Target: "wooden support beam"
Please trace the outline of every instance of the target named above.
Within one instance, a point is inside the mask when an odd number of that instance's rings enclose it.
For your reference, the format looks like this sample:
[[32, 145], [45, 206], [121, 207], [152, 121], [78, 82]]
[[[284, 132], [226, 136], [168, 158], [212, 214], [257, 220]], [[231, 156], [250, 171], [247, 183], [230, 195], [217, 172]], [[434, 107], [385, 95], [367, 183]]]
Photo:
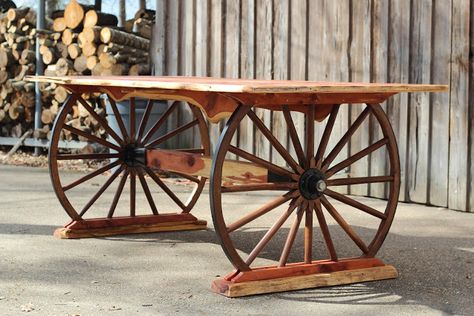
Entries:
[[234, 277], [222, 278], [217, 279], [212, 283], [211, 287], [214, 292], [229, 297], [237, 297], [268, 293], [272, 293], [305, 289], [331, 286], [397, 278], [398, 274], [397, 270], [392, 266], [386, 265], [380, 260], [372, 258], [362, 258], [360, 259], [346, 259], [338, 262], [330, 261], [324, 261], [314, 262], [310, 264], [299, 264], [289, 265], [283, 268], [273, 267], [260, 268], [247, 272], [233, 273]]
[[186, 213], [181, 214], [171, 214], [147, 215], [128, 217], [101, 218], [76, 221], [70, 223], [64, 227], [55, 229], [54, 236], [61, 239], [66, 239], [85, 238], [118, 235], [157, 232], [173, 231], [196, 230], [207, 229], [207, 221], [197, 219], [193, 215]]
[[[146, 151], [146, 165], [154, 169], [210, 178], [212, 162], [211, 157], [196, 153], [192, 153], [181, 151], [158, 149], [150, 149]], [[294, 180], [286, 176], [281, 176], [271, 173], [268, 169], [256, 164], [247, 162], [232, 160], [225, 160], [222, 173], [223, 185], [244, 184], [257, 184], [271, 182], [290, 182]]]

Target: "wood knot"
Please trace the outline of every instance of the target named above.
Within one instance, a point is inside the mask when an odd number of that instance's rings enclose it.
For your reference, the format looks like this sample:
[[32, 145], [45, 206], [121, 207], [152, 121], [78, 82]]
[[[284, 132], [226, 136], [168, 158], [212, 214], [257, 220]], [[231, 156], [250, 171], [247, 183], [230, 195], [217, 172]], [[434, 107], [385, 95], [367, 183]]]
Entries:
[[155, 158], [151, 161], [151, 165], [154, 167], [159, 169], [161, 165], [160, 160]]
[[188, 155], [187, 158], [187, 165], [193, 167], [196, 162], [196, 160], [194, 156], [190, 155]]

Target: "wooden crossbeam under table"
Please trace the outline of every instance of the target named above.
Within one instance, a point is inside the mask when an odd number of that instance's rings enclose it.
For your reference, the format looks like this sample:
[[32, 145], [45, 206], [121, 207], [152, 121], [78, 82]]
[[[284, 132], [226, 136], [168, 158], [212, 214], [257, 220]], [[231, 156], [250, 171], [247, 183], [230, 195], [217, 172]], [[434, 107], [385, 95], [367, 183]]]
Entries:
[[[153, 169], [157, 170], [173, 172], [195, 176], [210, 178], [211, 173], [212, 161], [211, 157], [196, 153], [191, 153], [182, 151], [159, 149], [148, 149], [146, 152], [146, 164]], [[272, 182], [272, 183], [283, 182], [290, 182], [295, 180], [291, 178], [291, 172], [282, 168], [280, 174], [273, 172], [266, 168], [254, 163], [234, 160], [225, 160], [222, 172], [223, 186], [229, 186], [241, 184], [258, 184]]]

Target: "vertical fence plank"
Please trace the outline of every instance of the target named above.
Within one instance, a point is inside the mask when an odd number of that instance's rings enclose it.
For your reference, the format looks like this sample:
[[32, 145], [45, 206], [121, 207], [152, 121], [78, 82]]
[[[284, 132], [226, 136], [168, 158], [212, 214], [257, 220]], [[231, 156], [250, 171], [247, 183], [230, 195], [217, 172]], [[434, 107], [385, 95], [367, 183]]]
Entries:
[[466, 210], [467, 206], [468, 164], [467, 165], [468, 153], [468, 121], [469, 57], [469, 1], [465, 0], [453, 1], [452, 18], [451, 77], [451, 91], [450, 96], [451, 100], [450, 115], [450, 154], [449, 177], [449, 187], [448, 204], [449, 208], [460, 210]]
[[[427, 202], [428, 165], [429, 153], [428, 149], [429, 139], [429, 107], [430, 105], [428, 93], [415, 93], [410, 95], [409, 109], [408, 166], [407, 181], [409, 197], [411, 201], [422, 203]], [[430, 78], [431, 60], [431, 55], [427, 52], [431, 52], [431, 22], [432, 4], [430, 0], [412, 1], [412, 30], [410, 70], [410, 83], [418, 83], [429, 82]]]
[[208, 26], [208, 11], [209, 9], [208, 4], [209, 0], [196, 0], [196, 22], [195, 26], [196, 30], [195, 53], [195, 71], [197, 76], [208, 76], [207, 70], [208, 62], [207, 56], [208, 48], [209, 33]]
[[[429, 203], [439, 206], [447, 207], [448, 191], [448, 178], [449, 146], [449, 135], [447, 132], [449, 129], [449, 113], [447, 105], [449, 104], [449, 93], [435, 93], [431, 95], [431, 117], [429, 121], [431, 125], [429, 128], [430, 132], [430, 148], [429, 193]], [[451, 43], [451, 11], [452, 1], [447, 0], [445, 1], [435, 1], [433, 9], [433, 28], [432, 45], [433, 49], [432, 58], [432, 65], [431, 82], [439, 84], [449, 84], [451, 47], [445, 43]]]
[[[240, 29], [240, 1], [226, 1], [226, 6], [225, 13], [226, 11], [225, 28], [225, 43], [224, 41], [225, 54], [224, 77], [229, 78], [239, 78], [239, 67]], [[236, 132], [233, 137], [231, 143], [233, 145], [237, 145], [238, 139], [238, 132]], [[237, 159], [237, 156], [231, 153], [227, 154], [228, 159]]]
[[[290, 46], [289, 50], [290, 60], [289, 79], [294, 80], [306, 80], [306, 65], [309, 60], [307, 60], [306, 50], [307, 36], [307, 29], [308, 9], [305, 1], [295, 0], [291, 0], [290, 5], [290, 32], [289, 36]], [[304, 129], [304, 115], [296, 112], [292, 112], [292, 115], [296, 130], [300, 138], [301, 143], [305, 144]], [[315, 19], [321, 18], [320, 16], [321, 12], [314, 14], [308, 13]], [[289, 147], [290, 152], [295, 158], [296, 156], [293, 146]], [[309, 1], [310, 6], [320, 1]], [[308, 40], [311, 42], [311, 38]]]
[[[261, 79], [272, 79], [272, 23], [273, 19], [272, 14], [273, 12], [271, 0], [261, 0], [256, 2], [256, 62], [256, 78]], [[270, 144], [268, 140], [260, 131], [256, 130], [255, 133], [255, 151], [256, 155], [269, 161], [271, 157], [270, 148]], [[259, 118], [263, 121], [268, 128], [271, 128], [271, 115], [270, 111], [261, 109], [255, 109], [255, 112]]]
[[[351, 1], [351, 32], [349, 70], [349, 81], [358, 82], [370, 82], [370, 71], [371, 27], [371, 0]], [[353, 136], [350, 143], [350, 154], [352, 155], [367, 147], [369, 143], [368, 123], [364, 123]], [[368, 176], [369, 161], [368, 157], [364, 157], [358, 162], [354, 164], [350, 167], [350, 177]], [[351, 186], [350, 193], [357, 195], [368, 195], [368, 184]], [[358, 105], [354, 105], [349, 109], [350, 113], [350, 119], [351, 123], [355, 121], [358, 116], [362, 111], [362, 107]]]
[[[242, 0], [241, 9], [241, 30], [240, 37], [241, 35], [240, 48], [240, 76], [243, 78], [251, 79], [255, 77], [254, 67], [255, 63], [255, 0]], [[244, 150], [252, 153], [254, 144], [253, 140], [254, 132], [254, 126], [248, 117], [245, 117], [242, 121], [239, 127], [239, 147]]]
[[165, 45], [166, 57], [165, 66], [166, 74], [170, 76], [177, 75], [178, 71], [177, 69], [178, 61], [178, 50], [179, 32], [178, 28], [179, 14], [179, 7], [178, 2], [174, 1], [168, 0], [166, 5], [167, 11], [166, 18], [166, 30], [165, 39], [166, 43]]
[[[194, 1], [181, 1], [180, 22], [182, 28], [179, 47], [181, 52], [179, 55], [179, 65], [178, 69], [180, 75], [191, 76], [195, 74], [194, 64], [195, 60], [195, 20]], [[192, 148], [194, 144], [193, 129], [191, 129], [179, 134], [173, 141], [178, 143], [179, 148]], [[193, 120], [193, 115], [191, 109], [187, 106], [182, 106], [179, 110], [179, 117], [178, 122], [180, 126], [184, 125]]]
[[[388, 46], [388, 32], [389, 2], [381, 0], [373, 0], [372, 7], [372, 80], [375, 82], [386, 82], [388, 78], [388, 58], [387, 54]], [[386, 174], [387, 162], [387, 154], [385, 148], [381, 148], [370, 155], [370, 175], [377, 176]], [[375, 117], [371, 117], [370, 124], [370, 134], [371, 142], [373, 143], [383, 138], [383, 134]], [[385, 183], [375, 183], [369, 185], [370, 195], [379, 198], [385, 198]], [[386, 109], [385, 101], [381, 106]]]
[[[349, 23], [350, 19], [350, 1], [346, 0], [340, 1], [325, 0], [325, 9], [324, 24], [326, 38], [324, 44], [324, 58], [322, 61], [326, 67], [326, 72], [327, 80], [337, 82], [347, 82], [349, 79], [349, 48], [348, 44], [350, 36], [350, 27]], [[332, 148], [339, 139], [344, 135], [348, 128], [349, 118], [349, 107], [346, 105], [342, 105], [338, 114], [338, 119], [335, 124], [331, 141], [328, 148]], [[347, 158], [349, 153], [349, 145], [346, 145], [334, 161], [333, 165]], [[347, 193], [347, 186], [341, 186], [336, 189], [341, 193]], [[341, 171], [341, 176], [347, 176], [348, 170]]]
[[[469, 109], [469, 119], [470, 137], [469, 141], [470, 153], [469, 161], [470, 167], [470, 173], [468, 187], [469, 198], [470, 204], [467, 211], [474, 212], [474, 161], [473, 163], [474, 155], [474, 105], [472, 104], [474, 99], [474, 40], [472, 39], [470, 40], [469, 67], [469, 81], [470, 85], [469, 90], [469, 100], [470, 104]], [[470, 18], [470, 36], [474, 35], [474, 17], [471, 13]], [[470, 13], [474, 12], [474, 2], [471, 1], [470, 8]]]
[[[208, 33], [209, 35], [208, 26], [208, 6], [209, 0], [195, 0], [195, 66], [195, 76], [208, 76], [207, 69], [208, 61], [207, 57], [208, 47]], [[194, 147], [198, 147], [200, 139], [196, 136], [194, 142]], [[196, 126], [194, 129], [194, 135], [200, 135], [199, 127]]]
[[239, 54], [240, 38], [239, 34], [240, 28], [240, 5], [239, 1], [227, 1], [226, 4], [225, 35], [226, 39], [224, 44], [225, 46], [225, 78], [239, 78]]
[[154, 73], [157, 76], [163, 76], [165, 72], [164, 66], [165, 58], [165, 53], [164, 49], [165, 45], [165, 37], [166, 23], [165, 19], [166, 5], [166, 0], [156, 0], [156, 21], [153, 27], [153, 31], [154, 35], [152, 41], [152, 52], [150, 57], [152, 61]]
[[[210, 7], [210, 30], [209, 67], [209, 75], [215, 77], [223, 77], [223, 43], [223, 28], [225, 24], [225, 18], [223, 15], [223, 8], [221, 0], [211, 0]], [[211, 142], [211, 150], [214, 151], [220, 132], [220, 125], [216, 123], [209, 123], [209, 134]]]
[[[390, 38], [388, 50], [388, 68], [389, 82], [409, 83], [410, 27], [410, 0], [390, 1], [390, 15], [389, 30]], [[387, 101], [387, 114], [390, 120], [392, 127], [397, 138], [400, 158], [401, 184], [399, 200], [406, 201], [406, 173], [407, 147], [408, 105], [408, 94], [404, 93], [395, 95]]]
[[[274, 11], [273, 40], [274, 44], [273, 53], [273, 65], [274, 79], [279, 80], [284, 80], [288, 79], [288, 52], [289, 4], [289, 0], [281, 0], [277, 1], [274, 1]], [[275, 111], [272, 116], [272, 131], [276, 138], [286, 147], [288, 139], [287, 127], [282, 113]], [[284, 160], [273, 147], [272, 150], [272, 161], [280, 166], [285, 164]]]
[[[313, 17], [308, 19], [308, 45], [307, 49], [308, 53], [307, 66], [307, 79], [313, 81], [322, 81], [327, 80], [324, 63], [328, 62], [324, 58], [324, 48], [326, 39], [323, 16], [325, 0], [308, 1], [308, 17]], [[327, 119], [315, 125], [315, 144], [318, 146], [325, 126], [327, 121]]]
[[[178, 75], [178, 70], [180, 51], [179, 47], [180, 43], [181, 30], [179, 25], [180, 21], [180, 7], [179, 2], [168, 0], [167, 5], [167, 12], [166, 29], [167, 31], [165, 35], [166, 45], [166, 60], [165, 62], [166, 74], [170, 76], [174, 76]], [[174, 111], [167, 121], [167, 130], [170, 131], [174, 129], [178, 126], [178, 121], [179, 115], [178, 111]], [[174, 138], [173, 140], [168, 141], [171, 148], [177, 146], [177, 143]]]

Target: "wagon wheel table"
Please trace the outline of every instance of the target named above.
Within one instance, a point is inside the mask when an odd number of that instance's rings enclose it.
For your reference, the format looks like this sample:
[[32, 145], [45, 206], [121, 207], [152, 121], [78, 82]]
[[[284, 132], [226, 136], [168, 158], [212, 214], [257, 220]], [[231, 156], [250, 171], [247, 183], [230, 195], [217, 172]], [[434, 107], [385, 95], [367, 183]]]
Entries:
[[[33, 81], [49, 82], [64, 86], [71, 94], [58, 115], [54, 125], [49, 156], [50, 171], [54, 190], [72, 222], [55, 233], [63, 239], [131, 233], [204, 229], [207, 223], [189, 214], [205, 185], [206, 178], [210, 178], [210, 202], [214, 227], [223, 249], [236, 270], [212, 283], [213, 291], [232, 297], [392, 278], [398, 276], [395, 268], [374, 257], [384, 241], [393, 220], [398, 201], [400, 182], [400, 169], [397, 145], [391, 125], [380, 104], [399, 92], [439, 92], [448, 90], [446, 85], [431, 85], [344, 83], [294, 81], [275, 81], [182, 77], [31, 77]], [[376, 209], [349, 196], [352, 186], [384, 184], [388, 199]], [[384, 151], [387, 166], [385, 174], [353, 176], [347, 171], [360, 160], [379, 151]], [[101, 159], [106, 164], [90, 164], [90, 173], [71, 182], [64, 182], [58, 163], [66, 161], [94, 161]], [[98, 122], [108, 136], [100, 137], [71, 124], [71, 112], [77, 110], [78, 105]], [[250, 194], [266, 192], [266, 203], [250, 209], [243, 200], [240, 212], [226, 206], [226, 198], [236, 192]], [[58, 145], [65, 134], [75, 134], [93, 148], [102, 148], [101, 152], [63, 152]], [[379, 132], [368, 144], [353, 154], [344, 149], [358, 131], [368, 125]], [[173, 191], [158, 174], [164, 172], [175, 174], [195, 183], [184, 193], [186, 200]], [[91, 192], [92, 198], [73, 202], [73, 189], [105, 173], [104, 183]], [[212, 123], [228, 117], [212, 157], [206, 117]], [[160, 201], [155, 201], [149, 182], [158, 187], [177, 205], [173, 213], [162, 213]], [[348, 207], [362, 220], [374, 223], [373, 229], [362, 234], [348, 222], [343, 210]], [[267, 124], [269, 112], [280, 113], [288, 135], [288, 144]], [[254, 153], [248, 143], [239, 141], [239, 130], [252, 130], [267, 150]], [[192, 143], [182, 148], [166, 148], [161, 145], [172, 138], [193, 129]], [[118, 127], [111, 128], [111, 121], [98, 114], [105, 94]], [[127, 181], [130, 185], [125, 216], [117, 214], [116, 209]], [[114, 183], [116, 187], [110, 206], [98, 204], [99, 197]], [[130, 110], [129, 124], [124, 123], [116, 103], [125, 100]], [[187, 107], [187, 120], [173, 127], [178, 107]], [[150, 215], [139, 215], [135, 207], [141, 197], [150, 207]], [[349, 105], [358, 116], [348, 125], [348, 117], [340, 114], [340, 109]], [[142, 117], [137, 124], [136, 107], [137, 98], [147, 100]], [[164, 107], [164, 114], [150, 123], [150, 113], [158, 106]], [[96, 104], [85, 100], [83, 94], [100, 96]], [[267, 226], [263, 232], [251, 228]], [[340, 136], [333, 140], [335, 129]], [[159, 130], [166, 125], [171, 131]]]

